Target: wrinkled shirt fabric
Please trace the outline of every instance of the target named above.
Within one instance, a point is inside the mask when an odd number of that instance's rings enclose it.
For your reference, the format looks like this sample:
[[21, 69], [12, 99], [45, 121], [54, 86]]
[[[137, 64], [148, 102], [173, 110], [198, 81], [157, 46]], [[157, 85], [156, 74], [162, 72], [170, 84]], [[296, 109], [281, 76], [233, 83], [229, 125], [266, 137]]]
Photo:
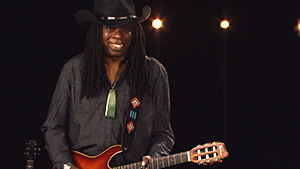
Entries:
[[[130, 98], [130, 85], [126, 77], [126, 70], [120, 73], [120, 77], [116, 84], [115, 88], [117, 96], [116, 111], [116, 117], [112, 119], [105, 118], [106, 99], [110, 88], [109, 80], [107, 80], [107, 85], [100, 96], [88, 99], [84, 97], [80, 100], [81, 84], [81, 74], [84, 58], [84, 54], [79, 54], [66, 62], [61, 71], [52, 99], [46, 120], [42, 126], [41, 129], [45, 136], [45, 147], [54, 166], [58, 169], [62, 168], [62, 164], [70, 162], [74, 164], [71, 155], [71, 149], [91, 156], [98, 155], [109, 147], [117, 144], [122, 145], [122, 136], [125, 129], [126, 115], [129, 106]], [[167, 73], [164, 67], [159, 61], [154, 58], [149, 58], [149, 75], [150, 95], [145, 94], [141, 103], [132, 144], [128, 149], [123, 147], [123, 153], [114, 156], [112, 163], [115, 166], [140, 161], [143, 155], [149, 155], [153, 158], [163, 156], [169, 154], [174, 144], [174, 135], [170, 123], [170, 103], [169, 86]]]

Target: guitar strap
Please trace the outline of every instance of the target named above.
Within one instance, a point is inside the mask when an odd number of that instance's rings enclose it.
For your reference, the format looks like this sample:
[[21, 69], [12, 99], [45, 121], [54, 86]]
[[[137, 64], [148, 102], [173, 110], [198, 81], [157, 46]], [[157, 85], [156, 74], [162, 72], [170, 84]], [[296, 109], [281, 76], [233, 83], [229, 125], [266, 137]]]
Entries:
[[[129, 105], [129, 110], [127, 111], [126, 118], [125, 129], [123, 134], [122, 143], [122, 148], [123, 152], [127, 152], [132, 144], [135, 131], [137, 122], [137, 118], [139, 113], [142, 98], [141, 94], [138, 94], [136, 97], [134, 93], [133, 95], [131, 95], [132, 100], [131, 98]], [[145, 56], [146, 60], [147, 60], [146, 64], [149, 64], [150, 62], [150, 58], [147, 56]], [[138, 91], [137, 93], [139, 93]]]
[[137, 121], [138, 111], [139, 113], [141, 101], [137, 98], [139, 97], [134, 97], [130, 100], [129, 107], [129, 111], [127, 112], [126, 119], [125, 128], [123, 136], [123, 143], [122, 148], [124, 152], [128, 151], [133, 141], [133, 139], [136, 127]]

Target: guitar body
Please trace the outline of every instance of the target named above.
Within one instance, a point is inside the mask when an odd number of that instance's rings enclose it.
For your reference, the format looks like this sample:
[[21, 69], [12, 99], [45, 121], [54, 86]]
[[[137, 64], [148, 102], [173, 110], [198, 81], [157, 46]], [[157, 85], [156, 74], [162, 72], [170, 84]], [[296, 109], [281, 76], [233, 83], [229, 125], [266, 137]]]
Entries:
[[113, 156], [121, 152], [121, 145], [115, 145], [110, 147], [101, 153], [95, 156], [89, 156], [79, 152], [75, 151], [73, 151], [72, 156], [74, 161], [79, 168], [84, 169], [109, 169], [109, 163]]

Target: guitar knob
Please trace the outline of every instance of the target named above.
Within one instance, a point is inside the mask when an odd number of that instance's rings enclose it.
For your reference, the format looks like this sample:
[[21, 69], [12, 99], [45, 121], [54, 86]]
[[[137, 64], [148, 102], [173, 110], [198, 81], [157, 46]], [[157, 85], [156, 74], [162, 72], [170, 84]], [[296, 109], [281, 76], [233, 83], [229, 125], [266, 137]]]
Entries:
[[218, 163], [222, 163], [224, 161], [220, 160], [219, 159]]

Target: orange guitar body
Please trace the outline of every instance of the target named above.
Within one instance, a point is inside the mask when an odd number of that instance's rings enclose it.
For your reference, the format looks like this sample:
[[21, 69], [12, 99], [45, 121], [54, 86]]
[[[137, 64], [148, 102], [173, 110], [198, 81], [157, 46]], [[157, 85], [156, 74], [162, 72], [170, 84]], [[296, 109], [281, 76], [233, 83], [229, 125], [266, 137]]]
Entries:
[[121, 152], [121, 145], [113, 145], [101, 153], [95, 156], [89, 156], [79, 152], [75, 151], [72, 152], [72, 157], [77, 167], [79, 167], [81, 169], [110, 169], [109, 164], [110, 160], [114, 157], [113, 156]]

